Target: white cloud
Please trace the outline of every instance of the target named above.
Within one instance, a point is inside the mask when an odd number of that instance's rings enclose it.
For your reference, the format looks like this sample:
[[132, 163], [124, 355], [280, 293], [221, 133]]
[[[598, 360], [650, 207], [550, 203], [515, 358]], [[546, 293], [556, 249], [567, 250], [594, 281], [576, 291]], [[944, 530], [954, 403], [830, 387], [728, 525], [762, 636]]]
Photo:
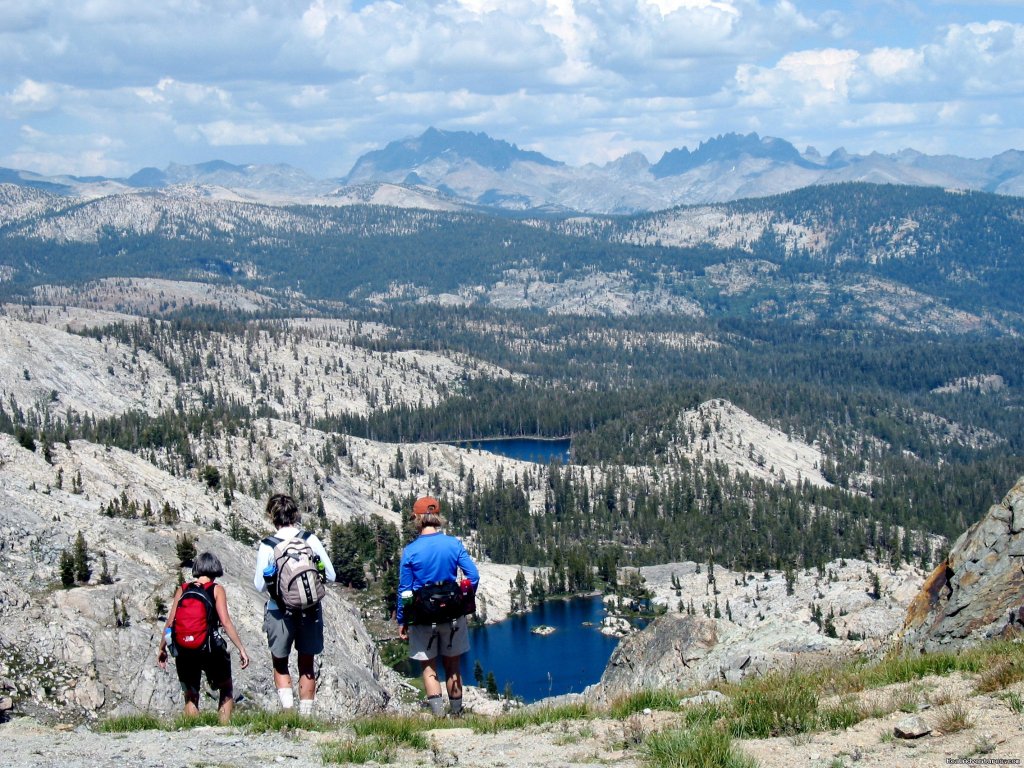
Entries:
[[848, 83], [860, 55], [853, 50], [824, 49], [813, 51], [804, 51], [788, 54], [780, 59], [774, 67], [770, 68], [742, 65], [737, 70], [736, 85], [742, 106], [772, 108], [785, 107], [801, 109], [819, 107], [845, 102], [847, 95]]
[[3, 98], [11, 114], [22, 114], [52, 109], [57, 103], [59, 97], [55, 88], [50, 84], [40, 83], [30, 79], [25, 79], [12, 91]]
[[90, 133], [60, 136], [49, 134], [29, 126], [21, 126], [18, 135], [18, 146], [0, 159], [0, 163], [7, 167], [32, 170], [49, 175], [69, 174], [82, 176], [123, 174], [129, 169], [110, 154], [124, 149], [120, 140], [110, 135]]
[[198, 130], [212, 146], [263, 145], [276, 145], [293, 146], [304, 144], [302, 138], [291, 128], [279, 125], [241, 124], [226, 120], [222, 120], [197, 126]]
[[288, 103], [293, 107], [297, 109], [306, 109], [318, 105], [322, 105], [328, 103], [330, 94], [326, 87], [320, 86], [305, 85], [300, 87], [298, 91], [292, 95], [287, 99]]

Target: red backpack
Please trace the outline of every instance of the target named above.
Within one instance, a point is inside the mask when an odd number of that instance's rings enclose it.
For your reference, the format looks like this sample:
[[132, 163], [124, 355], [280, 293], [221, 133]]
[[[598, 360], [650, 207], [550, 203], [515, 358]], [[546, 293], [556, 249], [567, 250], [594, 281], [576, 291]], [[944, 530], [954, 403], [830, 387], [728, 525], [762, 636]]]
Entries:
[[210, 650], [210, 643], [213, 631], [218, 625], [213, 591], [216, 583], [212, 581], [204, 585], [197, 582], [183, 583], [182, 593], [177, 606], [172, 626], [172, 636], [176, 647], [191, 650]]

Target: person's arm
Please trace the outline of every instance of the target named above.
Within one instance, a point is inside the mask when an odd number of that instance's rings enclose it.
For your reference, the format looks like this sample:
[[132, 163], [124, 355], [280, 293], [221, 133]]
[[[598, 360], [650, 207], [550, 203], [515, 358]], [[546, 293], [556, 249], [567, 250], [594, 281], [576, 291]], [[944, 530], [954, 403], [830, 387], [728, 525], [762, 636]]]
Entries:
[[412, 590], [413, 580], [413, 573], [410, 561], [405, 551], [403, 551], [400, 562], [396, 606], [396, 620], [400, 627], [405, 627], [403, 604], [401, 596], [404, 590]]
[[458, 556], [458, 565], [466, 578], [469, 578], [475, 590], [479, 584], [479, 572], [477, 567], [465, 548], [460, 541], [460, 550]]
[[266, 585], [263, 574], [264, 569], [269, 565], [273, 556], [273, 550], [265, 544], [261, 542], [258, 548], [253, 582], [255, 589], [259, 592], [266, 592]]
[[168, 655], [168, 650], [166, 646], [166, 635], [165, 630], [173, 625], [174, 616], [182, 593], [182, 587], [179, 585], [176, 589], [168, 614], [164, 629], [160, 634], [160, 640], [157, 653], [157, 663], [163, 670], [166, 666]]
[[221, 625], [239, 652], [240, 660], [240, 666], [243, 670], [249, 665], [249, 657], [234, 626], [229, 614], [226, 596], [226, 591], [222, 585], [216, 584], [214, 588], [215, 604], [219, 621]]

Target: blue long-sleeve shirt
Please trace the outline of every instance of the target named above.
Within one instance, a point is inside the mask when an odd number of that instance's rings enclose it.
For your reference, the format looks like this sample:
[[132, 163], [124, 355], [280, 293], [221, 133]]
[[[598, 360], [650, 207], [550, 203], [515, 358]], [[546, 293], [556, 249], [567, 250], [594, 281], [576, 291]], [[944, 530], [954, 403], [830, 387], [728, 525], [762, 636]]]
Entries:
[[440, 532], [428, 534], [422, 534], [403, 549], [400, 564], [396, 618], [399, 624], [404, 624], [403, 607], [400, 597], [403, 591], [410, 590], [414, 591], [428, 584], [448, 580], [458, 580], [457, 570], [461, 569], [465, 578], [469, 579], [475, 589], [479, 583], [479, 571], [460, 540]]

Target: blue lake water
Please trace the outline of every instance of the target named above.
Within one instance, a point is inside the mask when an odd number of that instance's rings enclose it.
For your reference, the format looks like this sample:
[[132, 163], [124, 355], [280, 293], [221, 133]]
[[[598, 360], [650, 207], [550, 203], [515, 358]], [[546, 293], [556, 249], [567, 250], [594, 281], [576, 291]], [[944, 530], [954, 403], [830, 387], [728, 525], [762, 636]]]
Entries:
[[[511, 683], [513, 693], [528, 702], [565, 693], [582, 692], [585, 687], [599, 681], [618, 639], [601, 634], [598, 627], [604, 615], [601, 597], [548, 601], [525, 614], [515, 615], [499, 623], [470, 629], [471, 650], [461, 658], [464, 681], [475, 685], [473, 674], [475, 661], [479, 659], [485, 675], [493, 671], [500, 692], [504, 692], [506, 683]], [[540, 625], [548, 625], [557, 628], [555, 632], [547, 636], [534, 634], [530, 630]], [[583, 626], [584, 622], [591, 622], [595, 626]]]
[[478, 449], [519, 460], [545, 464], [550, 463], [554, 458], [567, 465], [570, 459], [571, 438], [552, 439], [530, 438], [520, 437], [518, 438], [504, 438], [463, 441], [455, 443], [460, 447]]

